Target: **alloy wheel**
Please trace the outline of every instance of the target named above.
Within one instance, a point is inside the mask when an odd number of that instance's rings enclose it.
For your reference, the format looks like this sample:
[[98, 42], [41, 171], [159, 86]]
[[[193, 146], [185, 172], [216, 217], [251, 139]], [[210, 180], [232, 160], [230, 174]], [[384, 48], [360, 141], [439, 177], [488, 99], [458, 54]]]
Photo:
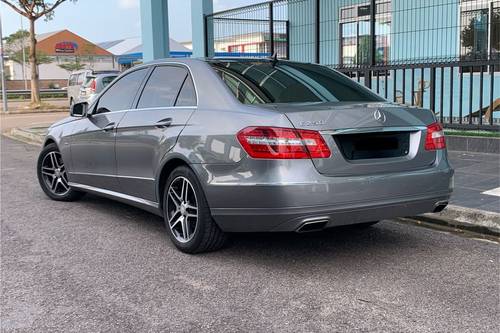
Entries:
[[168, 223], [170, 229], [176, 240], [182, 243], [185, 243], [191, 240], [195, 234], [198, 222], [198, 204], [195, 191], [190, 181], [186, 177], [180, 176], [174, 179], [170, 184], [168, 191], [168, 196], [166, 202], [166, 208]]
[[41, 172], [43, 180], [50, 191], [52, 193], [59, 196], [62, 196], [68, 193], [70, 189], [68, 182], [67, 173], [60, 153], [56, 151], [50, 151], [44, 158], [42, 162], [42, 168]]

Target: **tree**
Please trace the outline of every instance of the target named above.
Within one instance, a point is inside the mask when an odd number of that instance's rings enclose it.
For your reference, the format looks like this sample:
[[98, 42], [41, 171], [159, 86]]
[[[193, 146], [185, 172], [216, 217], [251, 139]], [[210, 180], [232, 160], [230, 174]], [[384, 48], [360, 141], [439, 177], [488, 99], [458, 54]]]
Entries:
[[[8, 58], [13, 61], [17, 63], [22, 64], [24, 60], [29, 57], [29, 50], [23, 47], [29, 38], [29, 32], [25, 30], [19, 30], [4, 38], [5, 42], [5, 53]], [[36, 61], [37, 65], [46, 64], [53, 62], [52, 58], [44, 53], [36, 51]], [[25, 54], [23, 55], [23, 49]]]
[[81, 70], [85, 68], [85, 65], [81, 63], [80, 62], [77, 58], [74, 62], [70, 62], [57, 65], [61, 68], [66, 70], [71, 73], [71, 72]]
[[[19, 14], [25, 17], [29, 20], [29, 38], [30, 42], [29, 55], [29, 59], [31, 71], [31, 100], [32, 104], [40, 104], [39, 74], [38, 73], [36, 45], [37, 43], [35, 31], [35, 24], [36, 20], [43, 16], [48, 20], [53, 18], [55, 9], [64, 2], [69, 0], [53, 0], [53, 2], [48, 2], [51, 0], [0, 0]], [[69, 1], [75, 2], [78, 0], [70, 0]]]

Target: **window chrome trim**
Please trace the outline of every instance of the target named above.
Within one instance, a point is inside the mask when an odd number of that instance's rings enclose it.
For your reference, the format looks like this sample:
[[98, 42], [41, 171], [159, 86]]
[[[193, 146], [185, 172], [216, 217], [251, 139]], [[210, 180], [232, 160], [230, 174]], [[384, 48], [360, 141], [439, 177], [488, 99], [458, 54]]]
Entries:
[[[196, 80], [194, 76], [190, 66], [188, 64], [179, 62], [171, 61], [167, 61], [165, 62], [161, 62], [149, 64], [144, 64], [136, 66], [131, 69], [124, 72], [119, 75], [116, 79], [120, 79], [126, 75], [138, 70], [143, 69], [149, 69], [164, 65], [178, 65], [187, 68], [188, 72], [191, 77], [195, 91], [196, 97], [196, 106], [172, 106], [168, 107], [148, 108], [131, 108], [124, 110], [120, 110], [112, 111], [104, 113], [89, 113], [89, 115], [94, 115], [115, 113], [122, 112], [141, 110], [149, 109], [168, 108], [180, 108], [178, 109], [187, 108], [198, 108], [199, 102], [199, 95]], [[89, 110], [96, 106], [95, 105], [105, 93], [108, 90], [116, 83], [113, 83], [113, 85], [109, 85], [102, 91], [99, 94], [89, 106]], [[149, 75], [147, 79], [149, 81]], [[145, 83], [147, 84], [147, 80]]]
[[133, 202], [154, 208], [159, 209], [158, 203], [154, 202], [144, 199], [114, 191], [104, 189], [87, 185], [77, 183], [69, 182], [69, 186], [72, 187], [84, 190], [86, 190], [106, 195], [114, 197]]
[[[167, 61], [163, 62], [160, 62], [148, 65], [154, 67], [153, 70], [154, 72], [154, 68], [167, 65], [175, 65], [187, 68], [189, 74], [192, 80], [196, 95], [196, 108], [199, 104], [199, 95], [195, 78], [194, 79], [193, 73], [189, 65], [185, 63], [172, 61]], [[146, 83], [147, 85], [147, 80]], [[182, 90], [182, 85], [181, 88]], [[176, 106], [171, 106], [174, 107]]]

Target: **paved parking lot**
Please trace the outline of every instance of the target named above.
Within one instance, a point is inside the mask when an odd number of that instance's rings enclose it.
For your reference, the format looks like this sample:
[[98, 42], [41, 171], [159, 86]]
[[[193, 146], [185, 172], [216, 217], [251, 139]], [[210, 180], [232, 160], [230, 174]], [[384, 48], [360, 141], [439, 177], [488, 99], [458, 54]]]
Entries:
[[1, 332], [125, 332], [158, 331], [192, 332], [201, 331], [237, 331], [350, 332], [354, 331], [415, 332], [498, 332], [500, 258], [498, 244], [388, 221], [362, 232], [346, 229], [311, 234], [252, 234], [235, 236], [231, 245], [219, 252], [193, 256], [180, 253], [168, 241], [160, 218], [128, 206], [92, 196], [75, 203], [61, 203], [47, 200], [36, 182], [34, 165], [39, 148], [2, 138], [1, 149]]

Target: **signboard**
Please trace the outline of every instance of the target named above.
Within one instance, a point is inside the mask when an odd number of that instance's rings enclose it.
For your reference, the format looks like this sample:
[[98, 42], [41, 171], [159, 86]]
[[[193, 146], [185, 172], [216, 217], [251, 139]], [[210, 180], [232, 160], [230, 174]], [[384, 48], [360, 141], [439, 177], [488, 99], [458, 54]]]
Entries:
[[78, 48], [78, 44], [74, 42], [68, 41], [62, 41], [64, 42], [59, 42], [55, 44], [55, 52], [58, 53], [66, 53], [66, 54], [70, 53], [75, 53]]

